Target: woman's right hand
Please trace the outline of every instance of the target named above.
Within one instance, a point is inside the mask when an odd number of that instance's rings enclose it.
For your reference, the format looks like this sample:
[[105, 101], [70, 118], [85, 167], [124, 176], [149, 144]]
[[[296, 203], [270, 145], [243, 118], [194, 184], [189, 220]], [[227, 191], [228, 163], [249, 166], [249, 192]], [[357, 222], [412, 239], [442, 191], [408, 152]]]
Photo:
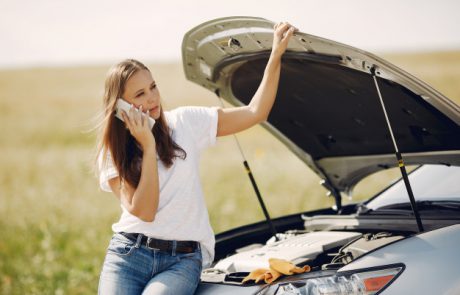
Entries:
[[138, 110], [132, 105], [127, 115], [123, 110], [122, 115], [125, 123], [131, 134], [141, 146], [144, 151], [150, 148], [154, 148], [156, 143], [152, 132], [150, 128], [148, 120], [149, 112], [143, 113], [142, 104]]
[[142, 158], [141, 176], [136, 188], [127, 183], [120, 189], [120, 177], [113, 178], [109, 184], [112, 190], [119, 198], [125, 208], [133, 215], [145, 222], [153, 222], [155, 218], [159, 202], [159, 189], [158, 166], [156, 157], [155, 140], [148, 121], [149, 112], [144, 113], [141, 105], [138, 110], [132, 105], [128, 113], [122, 112], [123, 118], [131, 134], [140, 145], [143, 153]]

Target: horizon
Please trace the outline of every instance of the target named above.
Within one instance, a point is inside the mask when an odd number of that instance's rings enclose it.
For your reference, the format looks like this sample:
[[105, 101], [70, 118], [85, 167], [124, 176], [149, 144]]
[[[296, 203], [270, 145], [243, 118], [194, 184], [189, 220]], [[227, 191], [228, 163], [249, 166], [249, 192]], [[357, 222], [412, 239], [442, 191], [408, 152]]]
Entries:
[[[100, 61], [102, 62], [94, 63], [89, 62], [87, 63], [82, 63], [80, 62], [64, 64], [60, 63], [53, 64], [53, 63], [42, 64], [24, 65], [4, 66], [3, 68], [0, 64], [0, 72], [13, 71], [30, 70], [53, 69], [67, 69], [90, 68], [94, 68], [109, 67], [113, 65], [113, 63], [109, 61]], [[377, 56], [385, 59], [389, 57], [411, 56], [424, 55], [451, 54], [460, 53], [460, 48], [456, 49], [431, 50], [421, 51], [403, 51], [395, 52], [397, 51], [379, 52], [369, 52]], [[164, 59], [162, 60], [141, 60], [142, 63], [149, 65], [182, 65], [182, 59], [168, 60]], [[392, 63], [389, 59], [388, 62]]]

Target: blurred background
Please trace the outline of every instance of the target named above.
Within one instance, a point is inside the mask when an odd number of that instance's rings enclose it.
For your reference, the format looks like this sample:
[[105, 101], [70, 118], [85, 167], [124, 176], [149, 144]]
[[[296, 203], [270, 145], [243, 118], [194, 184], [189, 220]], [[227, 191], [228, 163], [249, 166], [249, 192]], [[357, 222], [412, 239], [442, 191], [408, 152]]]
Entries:
[[[137, 58], [148, 65], [158, 83], [167, 110], [183, 105], [220, 105], [215, 95], [185, 80], [181, 62], [181, 44], [184, 34], [196, 25], [215, 18], [236, 15], [258, 16], [274, 21], [288, 21], [306, 33], [337, 41], [377, 54], [424, 81], [460, 105], [460, 35], [458, 31], [458, 14], [460, 2], [453, 0], [429, 1], [373, 1], [361, 0], [339, 1], [241, 1], [131, 1], [24, 1], [0, 1], [0, 217], [0, 294], [96, 294], [99, 273], [111, 233], [111, 225], [119, 218], [120, 208], [115, 196], [100, 191], [93, 169], [95, 146], [95, 118], [100, 110], [105, 74], [111, 65], [125, 58]], [[319, 184], [319, 178], [262, 128], [258, 126], [237, 135], [272, 217], [334, 205]], [[201, 175], [212, 224], [216, 233], [241, 225], [262, 220], [263, 216], [242, 164], [242, 159], [233, 137], [219, 138], [216, 146], [209, 149], [202, 158]], [[369, 177], [356, 187], [353, 197], [345, 197], [346, 202], [358, 202], [378, 191], [390, 180], [398, 177], [398, 171], [391, 170]]]

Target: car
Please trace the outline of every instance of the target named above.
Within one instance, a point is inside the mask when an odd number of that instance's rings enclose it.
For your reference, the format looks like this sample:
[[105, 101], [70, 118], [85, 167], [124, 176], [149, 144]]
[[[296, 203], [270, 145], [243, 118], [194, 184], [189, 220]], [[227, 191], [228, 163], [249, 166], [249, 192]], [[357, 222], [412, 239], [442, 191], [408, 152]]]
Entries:
[[[301, 32], [295, 32], [282, 59], [281, 77], [276, 102], [264, 127], [283, 143], [322, 179], [321, 183], [335, 199], [335, 207], [299, 213], [272, 219], [266, 214], [267, 220], [229, 230], [216, 235], [216, 255], [211, 267], [204, 269], [196, 294], [408, 294], [460, 294], [460, 165], [460, 107], [425, 83], [377, 56], [356, 48]], [[182, 45], [183, 68], [187, 79], [213, 92], [233, 105], [247, 104], [260, 83], [271, 48], [274, 22], [255, 17], [228, 17], [208, 21], [185, 33]], [[352, 192], [356, 185], [367, 176], [394, 167], [399, 167], [402, 178], [363, 202], [343, 205], [342, 195]], [[272, 283], [241, 282], [252, 270], [269, 267], [270, 257], [286, 260], [298, 266], [310, 265], [310, 272], [282, 276]], [[416, 168], [408, 173], [406, 167], [410, 165]], [[261, 198], [261, 207], [266, 208]]]

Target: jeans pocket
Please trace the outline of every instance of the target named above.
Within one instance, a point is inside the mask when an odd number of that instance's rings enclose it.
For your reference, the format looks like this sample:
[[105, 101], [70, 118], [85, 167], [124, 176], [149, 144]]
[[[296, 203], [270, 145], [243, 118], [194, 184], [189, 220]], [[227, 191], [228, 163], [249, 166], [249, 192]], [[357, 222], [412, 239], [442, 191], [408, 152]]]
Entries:
[[202, 259], [201, 250], [199, 249], [194, 252], [190, 253], [181, 253], [177, 254], [178, 262], [180, 266], [187, 274], [187, 278], [190, 282], [194, 284], [198, 284], [200, 277], [202, 269]]
[[134, 251], [136, 242], [132, 241], [125, 237], [120, 237], [116, 234], [112, 239], [109, 244], [108, 251], [117, 254], [117, 255], [126, 256], [130, 255]]
[[188, 258], [192, 257], [197, 258], [199, 257], [197, 253], [198, 252], [192, 252], [190, 253], [177, 253], [176, 255], [180, 257], [178, 258]]
[[193, 261], [194, 263], [195, 264], [201, 267], [202, 261], [202, 256], [201, 251], [202, 250], [198, 249], [197, 250], [191, 253], [178, 253], [177, 256], [179, 260], [184, 260]]

